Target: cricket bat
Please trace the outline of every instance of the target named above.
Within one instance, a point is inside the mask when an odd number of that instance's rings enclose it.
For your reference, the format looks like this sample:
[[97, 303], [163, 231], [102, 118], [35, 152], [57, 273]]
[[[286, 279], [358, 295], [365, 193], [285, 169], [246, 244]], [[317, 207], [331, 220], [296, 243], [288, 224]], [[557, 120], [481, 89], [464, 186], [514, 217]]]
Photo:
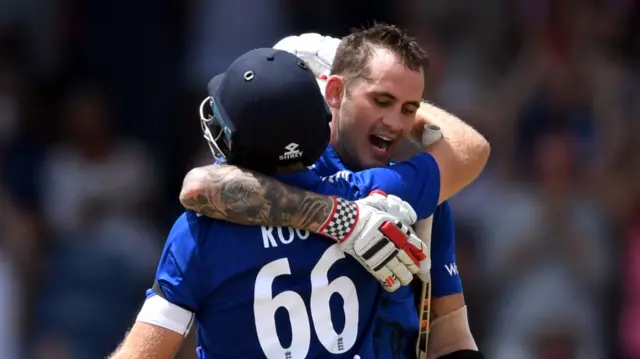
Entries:
[[[423, 282], [420, 299], [419, 324], [419, 330], [416, 350], [417, 358], [420, 359], [426, 359], [427, 355], [430, 321], [431, 287], [431, 283]], [[433, 220], [433, 215], [416, 223], [415, 228], [416, 233], [421, 240], [427, 245], [430, 251], [431, 245], [431, 239]]]
[[[430, 327], [431, 299], [431, 281], [423, 282], [420, 299], [419, 321], [420, 319], [416, 353], [418, 359], [427, 359], [427, 353]], [[419, 238], [427, 245], [427, 248], [431, 249], [431, 241], [433, 221], [433, 215], [425, 219], [417, 222], [414, 229]], [[437, 126], [429, 125], [425, 125], [422, 138], [422, 148], [426, 148], [442, 138], [441, 129]], [[431, 260], [431, 253], [429, 257]]]

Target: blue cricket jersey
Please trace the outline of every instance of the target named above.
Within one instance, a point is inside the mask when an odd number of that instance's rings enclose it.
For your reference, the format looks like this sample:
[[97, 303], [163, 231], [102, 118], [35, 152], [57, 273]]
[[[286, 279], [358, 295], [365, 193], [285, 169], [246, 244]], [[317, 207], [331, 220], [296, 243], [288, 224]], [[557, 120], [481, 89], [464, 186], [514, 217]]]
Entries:
[[[160, 294], [170, 302], [195, 313], [199, 358], [268, 358], [283, 359], [314, 358], [376, 358], [376, 320], [384, 292], [376, 279], [352, 258], [346, 255], [332, 240], [291, 228], [242, 226], [199, 216], [192, 212], [186, 212], [174, 224], [164, 248], [156, 276], [156, 284], [147, 293], [148, 297]], [[284, 182], [321, 193], [352, 199], [368, 191], [341, 179], [325, 181], [314, 171], [307, 170], [298, 174], [276, 177]], [[383, 175], [377, 181], [386, 182]]]
[[[435, 161], [429, 154], [421, 153], [406, 161], [392, 164], [386, 167], [358, 172], [352, 172], [347, 169], [333, 147], [329, 146], [314, 168], [321, 176], [328, 176], [330, 181], [337, 178], [344, 179], [363, 191], [379, 189], [399, 197], [408, 202], [415, 210], [420, 220], [433, 215], [433, 224], [431, 244], [432, 274], [432, 297], [440, 297], [462, 292], [462, 286], [455, 259], [455, 233], [452, 213], [448, 202], [437, 205], [440, 188], [439, 170]], [[419, 321], [415, 305], [415, 297], [411, 287], [403, 287], [392, 293], [384, 293], [375, 331], [376, 340], [375, 344], [377, 357], [386, 358], [414, 358]], [[357, 195], [364, 196], [369, 193], [362, 192]]]

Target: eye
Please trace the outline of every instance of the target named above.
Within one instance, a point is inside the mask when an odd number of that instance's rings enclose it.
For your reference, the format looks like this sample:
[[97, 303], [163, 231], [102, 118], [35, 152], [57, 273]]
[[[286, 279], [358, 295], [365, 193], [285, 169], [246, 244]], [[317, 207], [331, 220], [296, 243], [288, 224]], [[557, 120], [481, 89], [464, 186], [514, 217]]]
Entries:
[[379, 106], [383, 107], [387, 107], [392, 104], [391, 103], [390, 101], [381, 99], [379, 98], [374, 98], [374, 102]]
[[413, 115], [417, 112], [418, 108], [418, 107], [410, 103], [410, 104], [405, 103], [402, 107], [401, 112], [405, 115]]

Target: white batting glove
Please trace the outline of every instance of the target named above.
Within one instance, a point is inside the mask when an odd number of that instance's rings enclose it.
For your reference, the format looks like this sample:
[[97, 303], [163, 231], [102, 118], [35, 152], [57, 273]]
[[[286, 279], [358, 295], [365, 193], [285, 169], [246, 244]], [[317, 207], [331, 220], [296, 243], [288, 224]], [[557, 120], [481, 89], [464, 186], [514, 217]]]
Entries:
[[[414, 229], [411, 225], [416, 224], [417, 216], [415, 212], [407, 202], [396, 196], [392, 195], [387, 195], [379, 190], [371, 192], [369, 196], [357, 201], [359, 205], [367, 205], [387, 213], [397, 218], [401, 221], [401, 228], [407, 236], [410, 244], [419, 249], [426, 256], [420, 262], [419, 268], [412, 268], [412, 273], [422, 280], [426, 282], [430, 281], [431, 262], [429, 245], [425, 243], [424, 238], [420, 238]], [[411, 208], [411, 212], [406, 210]], [[431, 216], [429, 219], [432, 220]]]
[[282, 39], [275, 44], [272, 48], [289, 52], [297, 56], [306, 62], [317, 78], [329, 75], [331, 68], [340, 39], [327, 36], [323, 36], [317, 33], [306, 33], [298, 36], [289, 36]]
[[289, 36], [282, 39], [276, 43], [273, 47], [275, 49], [286, 51], [295, 55], [307, 63], [309, 67], [317, 78], [318, 85], [323, 95], [325, 94], [326, 80], [330, 73], [337, 48], [341, 40], [339, 39], [327, 36], [323, 36], [317, 33], [307, 33], [297, 36]]
[[[392, 292], [404, 285], [410, 284], [415, 273], [421, 277], [425, 267], [424, 260], [428, 261], [426, 265], [430, 267], [426, 245], [418, 238], [410, 227], [415, 221], [417, 217], [415, 211], [405, 202], [395, 196], [387, 196], [381, 193], [377, 193], [367, 198], [353, 202], [336, 198], [332, 217], [323, 225], [319, 232], [333, 238], [339, 242], [342, 250], [352, 256], [380, 282], [385, 290]], [[378, 208], [388, 210], [399, 216], [394, 216]]]

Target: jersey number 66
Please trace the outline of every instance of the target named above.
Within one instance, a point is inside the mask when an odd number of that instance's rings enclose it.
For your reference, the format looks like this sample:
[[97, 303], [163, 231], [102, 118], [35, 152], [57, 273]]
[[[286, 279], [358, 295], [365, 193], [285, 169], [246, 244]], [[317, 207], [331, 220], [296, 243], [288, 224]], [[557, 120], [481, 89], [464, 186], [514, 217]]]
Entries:
[[[255, 323], [258, 339], [265, 356], [270, 359], [297, 358], [304, 358], [308, 353], [311, 341], [311, 333], [310, 322], [303, 298], [297, 293], [293, 291], [284, 291], [273, 297], [272, 285], [275, 278], [282, 275], [290, 275], [291, 271], [288, 258], [283, 258], [271, 262], [262, 268], [256, 278], [254, 297], [254, 307]], [[354, 344], [357, 337], [359, 304], [354, 283], [346, 276], [339, 277], [330, 282], [327, 275], [330, 268], [335, 262], [345, 257], [344, 253], [339, 249], [338, 244], [334, 244], [325, 251], [313, 269], [310, 276], [311, 285], [310, 306], [311, 319], [319, 341], [331, 354], [339, 354], [348, 351]], [[276, 331], [275, 313], [281, 307], [287, 310], [291, 321], [292, 338], [290, 347], [283, 348]], [[329, 300], [334, 293], [342, 296], [345, 324], [342, 333], [337, 333], [332, 324]]]

